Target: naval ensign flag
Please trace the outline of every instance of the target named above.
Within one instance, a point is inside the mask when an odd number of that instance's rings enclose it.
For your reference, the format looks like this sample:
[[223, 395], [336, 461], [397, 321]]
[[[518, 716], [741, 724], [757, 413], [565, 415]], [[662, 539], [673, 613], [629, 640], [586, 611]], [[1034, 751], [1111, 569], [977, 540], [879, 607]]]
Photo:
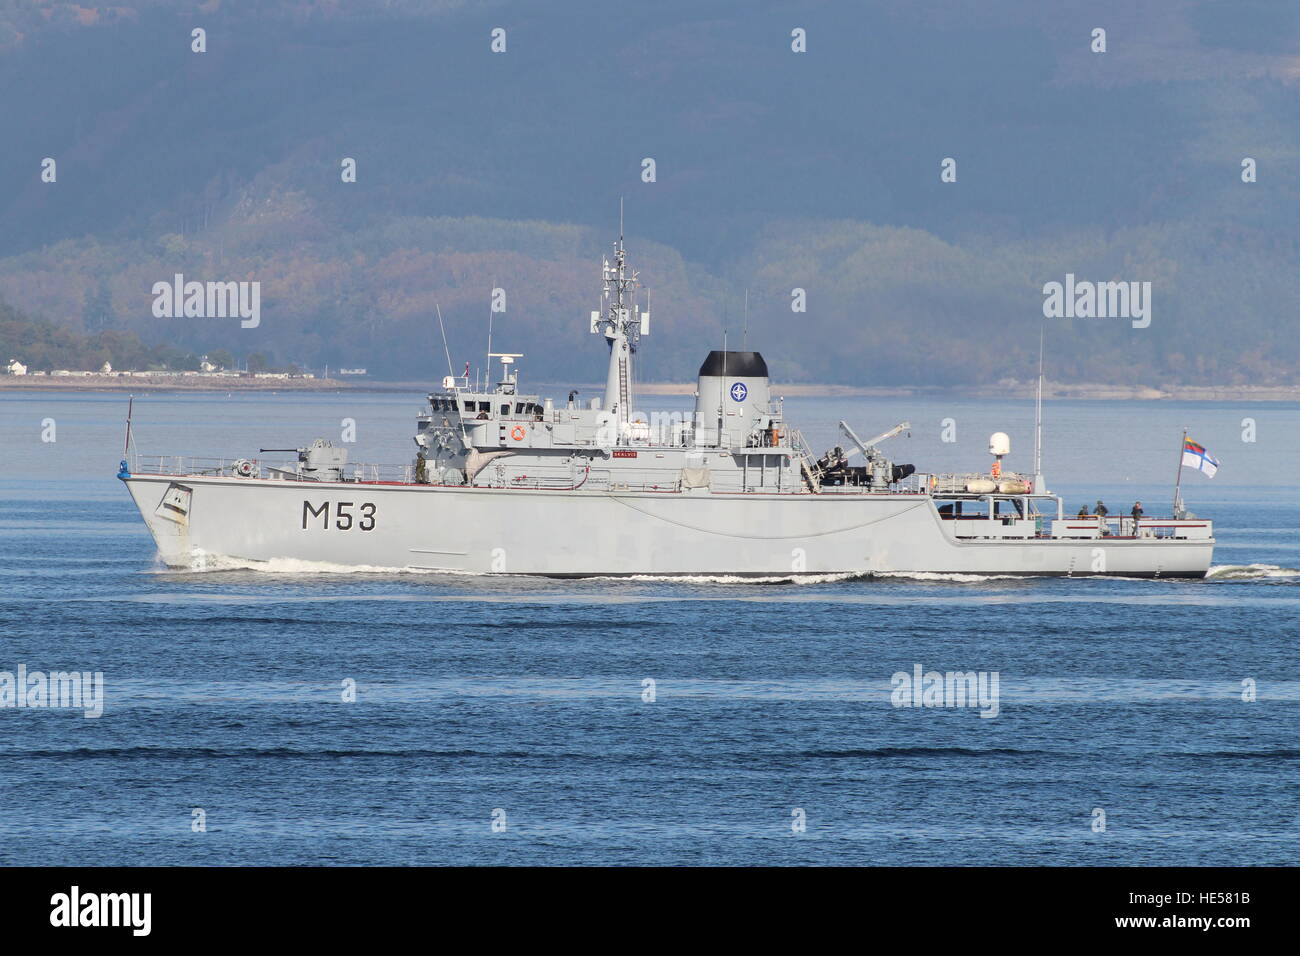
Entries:
[[1218, 461], [1208, 454], [1203, 446], [1185, 437], [1183, 446], [1182, 461], [1182, 466], [1195, 468], [1212, 478], [1216, 473], [1219, 465]]

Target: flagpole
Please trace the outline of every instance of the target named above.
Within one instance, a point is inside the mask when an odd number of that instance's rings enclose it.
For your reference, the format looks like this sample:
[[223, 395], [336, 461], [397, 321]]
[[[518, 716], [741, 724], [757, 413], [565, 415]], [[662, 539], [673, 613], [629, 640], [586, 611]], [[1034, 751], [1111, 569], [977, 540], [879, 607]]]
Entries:
[[1045, 483], [1042, 474], [1042, 402], [1044, 342], [1045, 322], [1040, 328], [1040, 348], [1036, 402], [1035, 441], [1034, 454], [1034, 491], [1040, 494], [1046, 493]]
[[[487, 306], [487, 375], [491, 375], [491, 305]], [[494, 279], [492, 286], [494, 294], [497, 289], [497, 283]]]
[[1187, 431], [1184, 427], [1179, 446], [1178, 455], [1178, 463], [1173, 508], [1173, 517], [1177, 520], [1180, 516], [1180, 489], [1183, 454], [1186, 442]]

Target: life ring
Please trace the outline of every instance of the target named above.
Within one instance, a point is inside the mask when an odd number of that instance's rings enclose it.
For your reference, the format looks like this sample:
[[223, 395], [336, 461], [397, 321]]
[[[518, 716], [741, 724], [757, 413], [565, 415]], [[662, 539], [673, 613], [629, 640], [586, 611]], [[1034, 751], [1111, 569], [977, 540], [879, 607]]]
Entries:
[[524, 427], [517, 425], [511, 429], [511, 438], [516, 441], [522, 441], [525, 437], [526, 433]]

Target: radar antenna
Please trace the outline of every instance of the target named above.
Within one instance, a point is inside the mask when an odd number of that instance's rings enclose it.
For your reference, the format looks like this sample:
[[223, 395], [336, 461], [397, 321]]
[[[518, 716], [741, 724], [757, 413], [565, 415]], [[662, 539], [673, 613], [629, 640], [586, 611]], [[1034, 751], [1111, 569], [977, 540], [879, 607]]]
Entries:
[[591, 313], [590, 332], [604, 334], [610, 348], [610, 359], [604, 408], [620, 423], [629, 423], [632, 409], [632, 357], [638, 346], [640, 337], [649, 331], [649, 310], [641, 310], [634, 294], [639, 284], [639, 272], [628, 269], [623, 232], [623, 205], [620, 199], [620, 234], [614, 246], [613, 261], [607, 256], [602, 261], [602, 309]]

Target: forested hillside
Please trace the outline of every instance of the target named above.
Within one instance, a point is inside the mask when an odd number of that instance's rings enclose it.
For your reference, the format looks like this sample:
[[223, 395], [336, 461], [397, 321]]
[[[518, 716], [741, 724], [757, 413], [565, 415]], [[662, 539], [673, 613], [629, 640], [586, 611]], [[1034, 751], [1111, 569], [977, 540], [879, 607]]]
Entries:
[[[629, 252], [649, 293], [655, 326], [641, 353], [643, 378], [685, 380], [725, 333], [763, 351], [782, 380], [864, 384], [979, 384], [1034, 374], [1045, 283], [1065, 278], [1152, 282], [1151, 326], [1135, 329], [1127, 319], [1046, 319], [1052, 375], [1067, 382], [1296, 382], [1300, 343], [1294, 334], [1300, 176], [1300, 7], [1271, 2], [917, 3], [385, 3], [381, 2], [0, 3], [0, 124], [0, 300], [51, 325], [10, 323], [4, 343], [27, 362], [52, 361], [51, 327], [84, 336], [125, 363], [223, 350], [280, 364], [365, 366], [377, 377], [412, 379], [446, 372], [434, 307], [440, 304], [456, 364], [482, 364], [492, 288], [506, 290], [506, 313], [494, 321], [495, 344], [523, 354], [533, 379], [600, 377], [599, 343], [586, 333], [602, 257], [617, 232], [619, 197], [625, 197]], [[178, 273], [194, 280], [261, 282], [261, 321], [256, 329], [227, 318], [156, 318], [150, 289]], [[1107, 52], [1090, 52], [1090, 32], [1107, 28]], [[489, 50], [492, 28], [506, 28], [506, 52]], [[193, 27], [206, 29], [206, 53], [191, 52]], [[793, 28], [806, 29], [807, 53], [791, 51]], [[943, 158], [956, 159], [956, 182], [940, 182]], [[1242, 182], [1244, 157], [1256, 160], [1257, 182]], [[792, 289], [805, 290], [807, 312], [792, 312]], [[42, 181], [44, 158], [57, 160], [57, 181]], [[356, 160], [356, 182], [341, 181], [343, 159]], [[655, 182], [641, 181], [644, 158], [655, 159]]]

